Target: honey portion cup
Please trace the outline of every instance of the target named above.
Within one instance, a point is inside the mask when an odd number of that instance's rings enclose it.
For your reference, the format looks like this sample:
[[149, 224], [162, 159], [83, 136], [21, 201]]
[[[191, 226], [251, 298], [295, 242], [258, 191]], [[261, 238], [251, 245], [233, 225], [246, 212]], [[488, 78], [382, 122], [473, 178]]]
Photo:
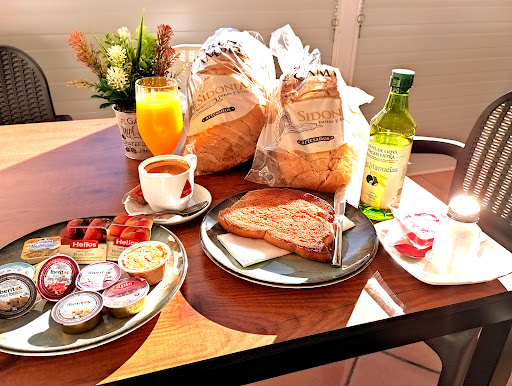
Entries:
[[[132, 246], [123, 251], [119, 258], [118, 263], [122, 270], [126, 272], [131, 276], [142, 278], [147, 281], [150, 286], [159, 282], [164, 278], [166, 270], [167, 262], [171, 256], [171, 249], [167, 244], [157, 241], [145, 241]], [[143, 261], [142, 257], [148, 255], [151, 257], [149, 262]], [[156, 255], [157, 257], [153, 259]]]

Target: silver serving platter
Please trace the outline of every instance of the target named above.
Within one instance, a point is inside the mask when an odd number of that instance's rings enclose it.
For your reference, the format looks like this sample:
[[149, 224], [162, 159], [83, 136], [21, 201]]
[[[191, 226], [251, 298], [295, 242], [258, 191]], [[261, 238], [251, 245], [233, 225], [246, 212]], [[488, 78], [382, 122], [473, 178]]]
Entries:
[[[153, 225], [150, 239], [167, 243], [174, 255], [174, 260], [169, 262], [164, 279], [150, 288], [144, 309], [132, 317], [120, 319], [107, 314], [103, 314], [103, 319], [98, 326], [85, 333], [74, 335], [63, 333], [61, 327], [51, 317], [51, 309], [55, 303], [42, 300], [37, 303], [30, 312], [18, 318], [5, 320], [0, 320], [0, 351], [11, 354], [27, 356], [53, 356], [74, 353], [94, 348], [113, 341], [137, 329], [157, 315], [179, 290], [185, 278], [188, 266], [188, 262], [186, 252], [181, 242], [172, 232], [160, 225]], [[29, 234], [11, 243], [0, 250], [0, 265], [12, 262], [23, 261], [20, 256], [24, 242], [32, 238], [59, 235], [61, 230], [66, 226], [67, 222], [63, 222], [39, 230]]]
[[[348, 279], [362, 272], [372, 261], [377, 251], [378, 241], [375, 229], [371, 221], [359, 210], [348, 204], [345, 215], [356, 225], [343, 233], [343, 247], [342, 254], [343, 262], [341, 267], [334, 267], [327, 263], [318, 262], [302, 258], [293, 253], [246, 267], [241, 266], [238, 262], [225, 248], [216, 237], [226, 232], [218, 222], [218, 214], [222, 209], [230, 207], [242, 197], [247, 192], [243, 192], [227, 198], [210, 209], [203, 219], [200, 230], [201, 244], [207, 256], [218, 266], [230, 274], [245, 280], [262, 285], [280, 288], [316, 288], [335, 284]], [[333, 196], [316, 192], [314, 194], [333, 205]]]

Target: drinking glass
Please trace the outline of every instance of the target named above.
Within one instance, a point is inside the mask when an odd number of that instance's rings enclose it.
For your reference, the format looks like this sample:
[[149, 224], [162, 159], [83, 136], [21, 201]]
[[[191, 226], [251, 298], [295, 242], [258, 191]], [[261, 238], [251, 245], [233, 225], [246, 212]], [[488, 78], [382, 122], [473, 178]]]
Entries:
[[136, 91], [136, 109], [137, 121], [140, 134], [147, 146], [154, 156], [168, 154], [173, 154], [179, 142], [183, 127], [183, 119], [178, 91], [177, 81], [174, 79], [168, 79], [164, 77], [148, 77], [137, 80], [135, 85]]

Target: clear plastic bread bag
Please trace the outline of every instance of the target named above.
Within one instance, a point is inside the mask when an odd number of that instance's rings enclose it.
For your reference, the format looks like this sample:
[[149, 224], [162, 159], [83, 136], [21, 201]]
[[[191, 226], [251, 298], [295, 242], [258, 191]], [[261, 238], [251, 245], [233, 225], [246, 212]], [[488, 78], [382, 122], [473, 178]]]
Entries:
[[252, 167], [247, 176], [247, 180], [275, 187], [292, 187], [332, 193], [341, 186], [346, 188], [346, 198], [352, 205], [358, 205], [369, 133], [369, 124], [359, 110], [361, 104], [369, 102], [374, 98], [359, 89], [347, 86], [337, 68], [321, 64], [320, 52], [316, 49], [309, 53], [309, 46], [304, 47], [289, 25], [273, 32], [270, 42], [270, 47], [277, 59], [283, 73], [269, 103], [266, 123], [259, 138]]
[[188, 83], [188, 107], [185, 130], [186, 134], [181, 151], [183, 155], [192, 153], [199, 157], [195, 175], [208, 174], [228, 169], [249, 160], [253, 157], [259, 135], [266, 121], [266, 107], [271, 90], [275, 86], [276, 78], [272, 52], [258, 39], [258, 35], [229, 28], [223, 28], [218, 30], [204, 43], [191, 67]]

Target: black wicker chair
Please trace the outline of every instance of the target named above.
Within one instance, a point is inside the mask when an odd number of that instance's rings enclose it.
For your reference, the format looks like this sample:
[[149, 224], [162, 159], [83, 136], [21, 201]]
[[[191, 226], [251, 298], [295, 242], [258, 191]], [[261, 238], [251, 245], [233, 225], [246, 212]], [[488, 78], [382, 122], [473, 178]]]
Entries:
[[[444, 154], [457, 159], [456, 167], [450, 189], [449, 198], [464, 193], [476, 198], [481, 204], [481, 215], [478, 223], [484, 232], [493, 238], [508, 250], [512, 252], [512, 91], [491, 103], [481, 115], [470, 133], [465, 145], [454, 141], [425, 137], [415, 137], [412, 152]], [[443, 366], [438, 385], [461, 385], [470, 364], [470, 360], [477, 344], [481, 329], [480, 328], [432, 339], [425, 342], [440, 356]]]
[[40, 66], [28, 55], [22, 51], [14, 47], [8, 46], [0, 46], [0, 125], [71, 120], [71, 116], [67, 115], [55, 115], [55, 113], [46, 78]]

